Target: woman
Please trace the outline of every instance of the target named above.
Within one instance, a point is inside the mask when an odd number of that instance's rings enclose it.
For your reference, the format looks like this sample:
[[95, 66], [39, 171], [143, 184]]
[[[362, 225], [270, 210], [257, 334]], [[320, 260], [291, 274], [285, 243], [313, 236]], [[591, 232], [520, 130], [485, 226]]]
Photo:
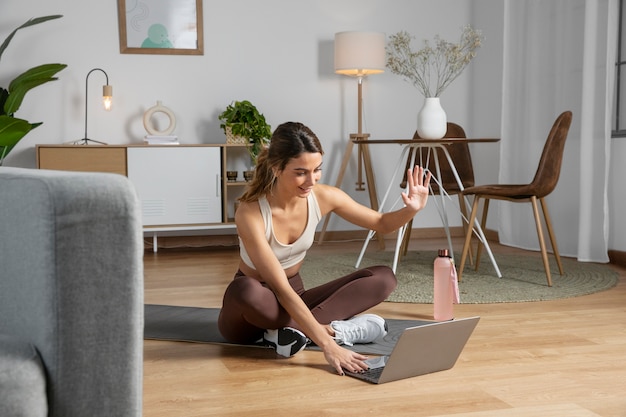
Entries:
[[386, 334], [386, 325], [381, 317], [371, 314], [355, 316], [385, 300], [396, 287], [396, 279], [391, 269], [385, 266], [376, 266], [360, 270], [312, 289], [305, 290], [299, 272], [307, 250], [312, 245], [316, 227], [323, 216], [331, 211], [356, 225], [385, 234], [396, 230], [410, 220], [427, 204], [430, 175], [418, 166], [408, 172], [408, 191], [401, 194], [405, 206], [397, 211], [382, 214], [360, 204], [336, 187], [320, 184], [323, 151], [319, 140], [309, 128], [300, 123], [288, 122], [279, 126], [272, 135], [269, 147], [259, 155], [254, 177], [241, 198], [235, 217], [240, 243], [241, 258], [238, 271], [226, 290], [218, 323], [221, 334], [232, 343], [253, 343], [262, 340], [284, 356], [291, 356], [304, 348], [309, 339], [322, 349], [329, 364], [342, 376], [345, 369], [355, 372], [366, 370], [365, 356], [344, 348], [342, 344], [370, 342]]

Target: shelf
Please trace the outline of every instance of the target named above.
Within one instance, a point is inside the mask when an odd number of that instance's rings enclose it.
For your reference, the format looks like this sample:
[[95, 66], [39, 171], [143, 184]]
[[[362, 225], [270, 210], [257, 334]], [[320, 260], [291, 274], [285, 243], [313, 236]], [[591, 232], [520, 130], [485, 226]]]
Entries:
[[226, 184], [228, 186], [244, 186], [248, 184], [248, 182], [244, 181], [227, 181]]

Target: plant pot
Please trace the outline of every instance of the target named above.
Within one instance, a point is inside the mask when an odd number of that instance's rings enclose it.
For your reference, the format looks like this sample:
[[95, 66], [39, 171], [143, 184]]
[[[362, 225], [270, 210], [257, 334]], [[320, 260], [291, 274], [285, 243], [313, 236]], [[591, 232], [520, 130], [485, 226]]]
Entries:
[[252, 170], [246, 170], [248, 171], [244, 171], [244, 173], [243, 173], [245, 181], [251, 181], [254, 175], [254, 171]]
[[231, 144], [238, 144], [245, 145], [249, 143], [249, 139], [242, 136], [237, 136], [233, 135], [231, 126], [226, 126], [224, 130], [225, 130], [226, 138], [226, 143]]
[[238, 171], [227, 171], [226, 174], [228, 181], [233, 182], [235, 182], [237, 179], [238, 175]]
[[425, 99], [424, 104], [417, 117], [417, 131], [420, 137], [424, 139], [440, 139], [445, 136], [447, 129], [447, 116], [441, 105], [439, 97], [429, 97]]

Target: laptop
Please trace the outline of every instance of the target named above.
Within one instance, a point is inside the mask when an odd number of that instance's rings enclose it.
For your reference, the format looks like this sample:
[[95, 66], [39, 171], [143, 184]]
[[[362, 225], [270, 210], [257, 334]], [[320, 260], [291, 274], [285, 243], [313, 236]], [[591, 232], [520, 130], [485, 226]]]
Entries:
[[390, 355], [373, 357], [365, 361], [371, 369], [362, 373], [350, 372], [344, 369], [344, 374], [373, 383], [379, 384], [449, 369], [453, 367], [481, 317], [473, 317], [441, 322], [436, 322], [404, 329]]

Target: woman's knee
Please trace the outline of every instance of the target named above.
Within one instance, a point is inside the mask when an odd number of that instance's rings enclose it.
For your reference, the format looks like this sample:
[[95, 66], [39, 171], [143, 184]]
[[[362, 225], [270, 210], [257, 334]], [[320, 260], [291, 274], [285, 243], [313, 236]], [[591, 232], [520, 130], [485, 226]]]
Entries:
[[242, 276], [235, 279], [228, 287], [224, 295], [223, 308], [228, 308], [233, 307], [244, 314], [264, 315], [266, 311], [269, 314], [276, 314], [281, 308], [276, 296], [273, 291], [254, 278]]
[[378, 285], [380, 286], [379, 291], [388, 295], [396, 289], [397, 285], [397, 279], [395, 274], [391, 268], [387, 266], [383, 265], [376, 265], [378, 266], [367, 267], [377, 279]]
[[228, 286], [224, 295], [224, 301], [232, 302], [248, 305], [254, 302], [260, 295], [262, 293], [267, 290], [258, 280], [245, 276], [241, 276], [234, 279]]

